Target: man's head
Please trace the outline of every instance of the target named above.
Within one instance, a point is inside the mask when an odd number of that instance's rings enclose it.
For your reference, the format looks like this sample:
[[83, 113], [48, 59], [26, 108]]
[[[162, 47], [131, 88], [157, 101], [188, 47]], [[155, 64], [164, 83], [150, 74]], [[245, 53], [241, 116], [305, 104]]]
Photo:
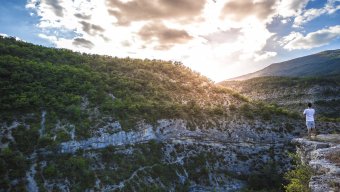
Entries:
[[309, 108], [312, 107], [312, 103], [309, 102], [308, 105]]

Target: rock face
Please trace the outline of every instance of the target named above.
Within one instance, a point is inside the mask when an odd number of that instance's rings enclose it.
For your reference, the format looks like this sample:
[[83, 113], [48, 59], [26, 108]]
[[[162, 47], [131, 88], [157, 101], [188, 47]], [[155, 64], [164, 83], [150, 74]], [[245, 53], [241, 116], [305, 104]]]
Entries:
[[[331, 134], [329, 135], [318, 135], [315, 139], [311, 140], [305, 138], [301, 138], [293, 139], [293, 143], [297, 145], [297, 151], [301, 158], [302, 163], [307, 164], [315, 171], [315, 175], [310, 179], [309, 186], [312, 192], [331, 192], [340, 191], [340, 166], [339, 162], [340, 146], [340, 134]], [[330, 156], [338, 156], [335, 160], [330, 158]]]
[[[143, 121], [139, 122], [134, 129], [124, 130], [119, 122], [109, 118], [105, 119], [94, 128], [89, 128], [91, 136], [81, 138], [77, 136], [79, 130], [76, 126], [66, 121], [58, 121], [52, 126], [45, 123], [44, 118], [44, 113], [39, 113], [41, 127], [36, 133], [38, 138], [42, 132], [51, 141], [60, 139], [61, 134], [49, 135], [47, 134], [61, 132], [66, 134], [68, 139], [53, 146], [41, 147], [29, 152], [34, 154], [29, 158], [30, 162], [25, 169], [25, 186], [28, 191], [56, 191], [70, 191], [78, 187], [91, 191], [140, 191], [141, 186], [154, 186], [167, 191], [238, 191], [247, 186], [247, 179], [253, 173], [262, 173], [266, 165], [274, 165], [273, 172], [281, 174], [290, 168], [290, 160], [285, 152], [293, 148], [289, 141], [295, 136], [285, 124], [255, 119], [249, 120], [232, 118], [217, 120], [201, 126], [190, 126], [186, 120], [178, 119], [160, 119], [154, 124], [149, 124]], [[2, 131], [0, 136], [8, 139], [1, 139], [0, 148], [4, 148], [10, 144], [1, 142], [8, 140], [14, 142], [20, 141], [15, 139], [18, 135], [18, 129], [27, 132], [32, 128], [27, 122], [20, 119], [9, 123], [0, 124]], [[78, 170], [69, 171], [74, 168]]]
[[[151, 140], [156, 140], [162, 142], [166, 142], [186, 144], [194, 144], [196, 143], [213, 146], [217, 147], [227, 145], [252, 146], [254, 145], [258, 146], [283, 145], [289, 141], [292, 137], [290, 134], [284, 133], [274, 129], [263, 130], [257, 131], [253, 129], [248, 125], [242, 125], [238, 128], [230, 129], [223, 131], [215, 129], [207, 130], [198, 129], [192, 130], [187, 129], [186, 121], [180, 120], [170, 120], [164, 119], [158, 121], [158, 126], [153, 126], [149, 124], [141, 123], [136, 131], [127, 132], [120, 129], [116, 133], [110, 134], [103, 132], [98, 136], [92, 137], [85, 140], [75, 141], [74, 140], [61, 143], [60, 147], [61, 153], [73, 153], [80, 149], [84, 150], [104, 148], [108, 146], [119, 146], [128, 145], [147, 142]], [[282, 134], [285, 137], [278, 137]]]
[[[152, 125], [141, 122], [134, 131], [124, 131], [117, 126], [116, 131], [110, 134], [105, 130], [97, 134], [90, 138], [83, 140], [74, 140], [61, 143], [59, 147], [60, 154], [74, 154], [78, 151], [84, 151], [84, 154], [98, 153], [98, 151], [103, 150], [109, 146], [124, 149], [124, 153], [127, 157], [131, 153], [136, 153], [136, 147], [139, 145], [146, 145], [151, 142], [155, 142], [161, 145], [161, 164], [168, 166], [177, 166], [175, 170], [179, 183], [187, 182], [191, 183], [188, 191], [236, 191], [246, 186], [246, 182], [240, 178], [251, 173], [262, 169], [262, 165], [266, 165], [270, 162], [276, 162], [278, 165], [278, 172], [281, 173], [290, 168], [289, 160], [285, 155], [284, 151], [290, 147], [289, 143], [293, 136], [285, 131], [273, 126], [269, 125], [264, 126], [262, 122], [256, 122], [252, 125], [246, 124], [223, 123], [215, 128], [207, 129], [189, 129], [186, 121], [178, 119], [164, 119], [158, 121], [157, 125]], [[140, 166], [126, 179], [110, 185], [104, 185], [99, 189], [106, 191], [122, 190], [130, 183], [145, 183], [150, 182], [142, 180], [150, 176], [139, 177], [138, 175], [142, 173], [147, 174], [147, 170], [152, 170], [157, 164], [152, 165]], [[204, 181], [194, 181], [192, 178], [197, 170], [203, 168], [207, 171], [207, 176]], [[168, 189], [173, 186], [167, 186]], [[194, 168], [191, 168], [194, 163]]]

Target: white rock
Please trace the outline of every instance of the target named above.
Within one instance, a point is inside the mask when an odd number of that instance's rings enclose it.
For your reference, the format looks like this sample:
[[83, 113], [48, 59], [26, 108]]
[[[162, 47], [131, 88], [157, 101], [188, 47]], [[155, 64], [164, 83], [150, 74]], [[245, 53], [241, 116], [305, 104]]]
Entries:
[[293, 139], [293, 143], [297, 145], [298, 149], [298, 153], [300, 154], [302, 162], [309, 165], [316, 173], [316, 175], [312, 177], [309, 183], [309, 186], [312, 192], [334, 192], [339, 189], [333, 188], [340, 185], [340, 167], [327, 159], [327, 155], [331, 154], [331, 153], [340, 151], [340, 143], [333, 143], [340, 141], [340, 135], [334, 134], [330, 135], [320, 135], [315, 138], [319, 141], [311, 141], [305, 138]]

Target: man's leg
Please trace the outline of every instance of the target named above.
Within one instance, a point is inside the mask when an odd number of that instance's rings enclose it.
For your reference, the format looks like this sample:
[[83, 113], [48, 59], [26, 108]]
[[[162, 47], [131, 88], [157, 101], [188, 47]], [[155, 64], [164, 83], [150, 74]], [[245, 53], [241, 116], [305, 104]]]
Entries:
[[311, 125], [309, 121], [306, 121], [307, 130], [308, 134], [308, 138], [311, 138]]
[[312, 132], [315, 137], [317, 134], [315, 126], [315, 122], [313, 120], [312, 124], [311, 128], [312, 126]]

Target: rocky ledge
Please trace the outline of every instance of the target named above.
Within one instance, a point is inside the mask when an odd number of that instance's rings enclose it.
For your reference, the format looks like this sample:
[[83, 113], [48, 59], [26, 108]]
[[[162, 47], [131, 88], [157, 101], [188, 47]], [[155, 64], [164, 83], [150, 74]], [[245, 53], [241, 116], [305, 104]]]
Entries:
[[297, 147], [297, 153], [300, 155], [302, 163], [307, 164], [314, 170], [315, 174], [310, 178], [309, 186], [312, 192], [333, 192], [340, 191], [340, 134], [327, 134], [323, 135], [318, 135], [315, 137], [310, 139], [306, 138], [297, 138], [292, 141]]

